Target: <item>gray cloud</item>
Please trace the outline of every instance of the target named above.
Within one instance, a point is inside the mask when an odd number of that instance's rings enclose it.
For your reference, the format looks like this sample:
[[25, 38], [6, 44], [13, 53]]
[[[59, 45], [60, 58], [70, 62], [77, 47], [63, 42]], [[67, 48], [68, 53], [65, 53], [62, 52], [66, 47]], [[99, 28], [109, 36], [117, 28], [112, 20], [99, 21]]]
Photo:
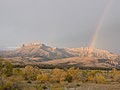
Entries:
[[[87, 46], [94, 32], [96, 25], [100, 18], [101, 14], [106, 6], [109, 0], [0, 0], [0, 47], [8, 47], [17, 46], [23, 43], [28, 42], [35, 42], [39, 41], [46, 44], [58, 47], [74, 47]], [[120, 0], [113, 0], [112, 6], [109, 13], [108, 14], [103, 26], [99, 34], [97, 39], [96, 46], [98, 48], [104, 49], [115, 52], [120, 53], [119, 50], [120, 43], [118, 37], [119, 39], [120, 27], [119, 25], [120, 21], [120, 9], [119, 11], [120, 5], [119, 7]]]

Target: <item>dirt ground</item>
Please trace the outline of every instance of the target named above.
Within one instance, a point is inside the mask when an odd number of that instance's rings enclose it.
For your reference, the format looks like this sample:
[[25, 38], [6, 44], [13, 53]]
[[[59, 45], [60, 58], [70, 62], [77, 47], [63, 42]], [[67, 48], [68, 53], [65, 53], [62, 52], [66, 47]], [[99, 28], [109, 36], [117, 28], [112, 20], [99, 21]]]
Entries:
[[75, 88], [65, 88], [65, 90], [120, 90], [120, 83], [116, 83], [104, 84], [94, 84], [90, 83], [88, 84], [83, 84], [79, 87]]

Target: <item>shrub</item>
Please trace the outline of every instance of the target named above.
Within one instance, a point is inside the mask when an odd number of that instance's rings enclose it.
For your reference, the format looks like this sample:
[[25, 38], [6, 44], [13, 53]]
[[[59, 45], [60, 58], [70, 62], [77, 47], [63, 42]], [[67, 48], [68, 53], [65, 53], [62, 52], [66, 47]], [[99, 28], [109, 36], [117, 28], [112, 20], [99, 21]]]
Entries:
[[60, 83], [60, 82], [65, 80], [66, 73], [62, 70], [60, 69], [53, 69], [51, 72], [51, 81], [55, 82]]
[[44, 74], [40, 74], [37, 76], [37, 80], [41, 82], [41, 83], [45, 83], [49, 81], [49, 77], [48, 74], [42, 73]]
[[37, 79], [37, 75], [41, 73], [41, 72], [38, 68], [34, 68], [31, 66], [26, 66], [23, 70], [23, 76], [25, 80], [32, 80], [33, 81]]
[[23, 72], [22, 71], [20, 68], [14, 68], [13, 70], [13, 74], [19, 76], [17, 75], [22, 75]]
[[80, 76], [80, 72], [79, 68], [75, 69], [76, 68], [72, 67], [71, 68], [67, 70], [67, 75], [68, 75], [72, 77], [72, 80], [79, 80]]
[[3, 89], [4, 90], [12, 90], [12, 83], [10, 82], [6, 82], [8, 83], [4, 84]]
[[94, 77], [92, 76], [88, 76], [87, 79], [87, 81], [94, 82]]
[[105, 77], [100, 75], [101, 76], [96, 76], [95, 79], [96, 83], [101, 84], [101, 83], [105, 83]]
[[117, 69], [113, 68], [111, 72], [112, 76], [112, 81], [118, 81], [119, 83], [120, 77], [120, 73]]
[[6, 76], [10, 76], [14, 73], [12, 73], [13, 69], [13, 65], [9, 62], [7, 61], [3, 62], [5, 63], [4, 69], [4, 73]]
[[67, 75], [65, 79], [65, 81], [68, 81], [69, 83], [72, 82], [73, 78], [72, 76], [68, 75]]

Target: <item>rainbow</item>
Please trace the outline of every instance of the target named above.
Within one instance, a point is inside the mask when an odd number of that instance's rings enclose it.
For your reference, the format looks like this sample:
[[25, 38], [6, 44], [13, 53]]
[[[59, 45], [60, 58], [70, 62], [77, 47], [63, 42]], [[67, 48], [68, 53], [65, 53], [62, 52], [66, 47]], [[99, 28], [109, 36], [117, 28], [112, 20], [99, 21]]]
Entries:
[[114, 0], [109, 0], [109, 2], [107, 4], [105, 9], [104, 9], [99, 21], [97, 25], [96, 24], [96, 28], [93, 35], [92, 36], [92, 37], [88, 46], [88, 47], [92, 48], [90, 47], [95, 47], [95, 45], [99, 32], [100, 31], [104, 21], [105, 21], [105, 19], [109, 11], [112, 4], [112, 1]]

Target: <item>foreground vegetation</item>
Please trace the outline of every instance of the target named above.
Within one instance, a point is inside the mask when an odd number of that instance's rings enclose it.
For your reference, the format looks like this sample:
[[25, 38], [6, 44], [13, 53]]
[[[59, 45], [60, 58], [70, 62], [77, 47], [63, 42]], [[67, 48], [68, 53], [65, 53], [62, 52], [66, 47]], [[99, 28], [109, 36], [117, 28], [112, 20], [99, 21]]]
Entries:
[[82, 87], [83, 84], [86, 84], [91, 83], [95, 85], [98, 84], [108, 84], [114, 82], [120, 82], [120, 71], [114, 68], [111, 70], [81, 70], [78, 68], [70, 67], [72, 68], [66, 69], [57, 69], [59, 68], [51, 69], [41, 69], [37, 67], [30, 66], [26, 66], [23, 68], [14, 68], [12, 64], [10, 62], [3, 60], [5, 59], [0, 59], [0, 90], [67, 90], [65, 89], [69, 90], [71, 88], [75, 90], [79, 87]]

